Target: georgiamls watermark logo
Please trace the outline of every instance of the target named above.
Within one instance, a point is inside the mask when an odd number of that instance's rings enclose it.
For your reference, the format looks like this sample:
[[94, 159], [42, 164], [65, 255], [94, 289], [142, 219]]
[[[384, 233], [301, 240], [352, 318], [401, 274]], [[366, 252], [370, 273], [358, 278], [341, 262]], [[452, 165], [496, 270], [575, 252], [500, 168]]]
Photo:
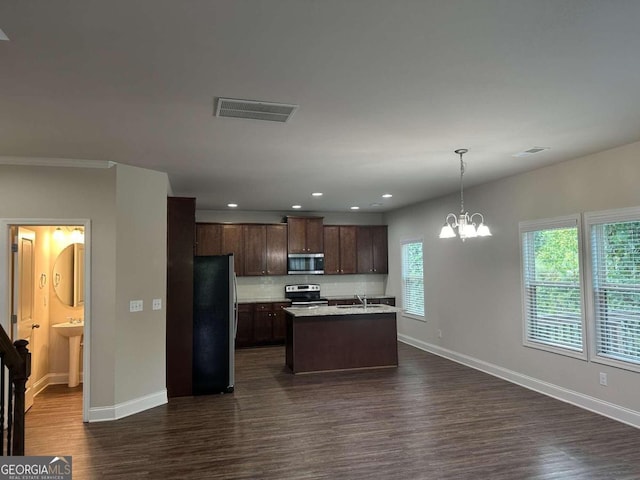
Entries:
[[0, 457], [0, 480], [72, 480], [72, 456], [18, 456], [16, 457]]

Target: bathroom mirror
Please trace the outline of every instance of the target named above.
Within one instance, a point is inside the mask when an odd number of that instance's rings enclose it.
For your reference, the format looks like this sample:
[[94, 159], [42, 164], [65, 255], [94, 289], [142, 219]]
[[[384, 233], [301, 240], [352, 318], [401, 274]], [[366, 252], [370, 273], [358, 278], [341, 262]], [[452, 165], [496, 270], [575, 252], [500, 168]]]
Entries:
[[84, 302], [84, 244], [80, 243], [74, 243], [66, 247], [58, 256], [55, 262], [52, 277], [52, 283], [58, 299], [64, 304], [68, 306], [82, 306]]

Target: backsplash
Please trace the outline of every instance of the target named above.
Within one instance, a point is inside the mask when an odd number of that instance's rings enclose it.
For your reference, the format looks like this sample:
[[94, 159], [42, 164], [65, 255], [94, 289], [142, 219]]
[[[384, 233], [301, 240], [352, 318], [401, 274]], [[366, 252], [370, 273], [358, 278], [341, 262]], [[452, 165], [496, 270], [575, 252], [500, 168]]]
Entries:
[[238, 300], [242, 301], [280, 299], [284, 298], [284, 285], [313, 283], [321, 285], [321, 295], [325, 297], [364, 295], [385, 295], [387, 275], [363, 275], [298, 275], [254, 277], [238, 277]]

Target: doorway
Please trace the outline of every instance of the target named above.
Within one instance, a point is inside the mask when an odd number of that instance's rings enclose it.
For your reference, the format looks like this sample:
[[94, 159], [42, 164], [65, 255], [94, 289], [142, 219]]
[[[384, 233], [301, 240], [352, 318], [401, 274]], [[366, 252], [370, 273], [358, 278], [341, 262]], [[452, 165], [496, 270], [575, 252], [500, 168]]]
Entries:
[[[32, 355], [32, 373], [26, 401], [33, 403], [33, 397], [51, 385], [72, 383], [72, 355], [68, 355], [71, 345], [70, 330], [52, 327], [62, 323], [72, 323], [75, 332], [79, 325], [83, 331], [82, 343], [76, 358], [76, 372], [80, 371], [79, 362], [82, 366], [82, 383], [79, 387], [82, 391], [82, 418], [85, 423], [89, 420], [90, 372], [90, 303], [91, 267], [90, 255], [91, 249], [90, 220], [81, 219], [0, 219], [0, 250], [8, 253], [0, 256], [0, 284], [5, 295], [0, 296], [0, 309], [5, 313], [1, 321], [6, 331], [11, 333], [13, 341], [23, 338], [30, 342], [28, 347]], [[80, 336], [76, 342], [80, 346]]]

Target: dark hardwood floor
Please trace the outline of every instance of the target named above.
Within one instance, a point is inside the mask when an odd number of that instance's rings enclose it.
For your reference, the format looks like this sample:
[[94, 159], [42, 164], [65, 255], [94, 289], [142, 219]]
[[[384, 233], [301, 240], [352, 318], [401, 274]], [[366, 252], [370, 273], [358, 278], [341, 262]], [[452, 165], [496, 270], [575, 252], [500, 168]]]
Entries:
[[88, 424], [81, 423], [81, 390], [57, 386], [42, 393], [27, 416], [26, 455], [73, 455], [74, 480], [107, 478], [112, 479], [467, 479], [479, 480], [552, 479], [640, 479], [640, 430], [638, 430], [399, 343], [399, 368], [293, 376], [284, 370], [284, 347], [273, 347], [237, 351], [236, 390], [234, 394], [174, 399], [168, 404], [115, 422]]

